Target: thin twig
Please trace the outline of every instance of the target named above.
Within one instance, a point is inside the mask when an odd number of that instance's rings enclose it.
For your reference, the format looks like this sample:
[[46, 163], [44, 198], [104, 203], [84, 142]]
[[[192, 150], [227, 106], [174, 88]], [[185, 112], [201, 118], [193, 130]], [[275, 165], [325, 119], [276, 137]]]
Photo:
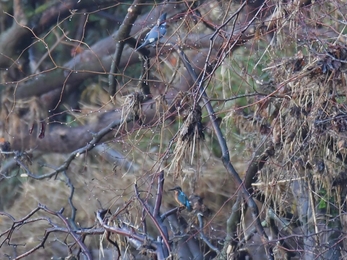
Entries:
[[[268, 237], [264, 229], [261, 224], [259, 217], [259, 211], [257, 206], [255, 202], [250, 194], [244, 185], [239, 175], [231, 163], [227, 144], [219, 125], [212, 105], [208, 97], [202, 84], [202, 78], [199, 82], [199, 90], [203, 100], [206, 105], [207, 110], [220, 146], [222, 151], [222, 161], [224, 166], [227, 170], [232, 176], [238, 186], [240, 186], [242, 196], [247, 203], [251, 211], [255, 226], [260, 236], [262, 241], [265, 248], [268, 259], [273, 259], [272, 250], [270, 245], [268, 242]], [[197, 82], [198, 78], [189, 61], [188, 57], [184, 54], [183, 50], [177, 49], [179, 47], [173, 46], [180, 57], [190, 75], [195, 82]]]
[[161, 226], [157, 221], [157, 220], [151, 213], [148, 209], [147, 207], [140, 197], [139, 194], [136, 182], [134, 186], [135, 188], [135, 193], [139, 202], [140, 202], [142, 206], [146, 211], [149, 216], [158, 230], [168, 250], [169, 251], [170, 251], [170, 247], [168, 242], [167, 237], [163, 230], [162, 230]]

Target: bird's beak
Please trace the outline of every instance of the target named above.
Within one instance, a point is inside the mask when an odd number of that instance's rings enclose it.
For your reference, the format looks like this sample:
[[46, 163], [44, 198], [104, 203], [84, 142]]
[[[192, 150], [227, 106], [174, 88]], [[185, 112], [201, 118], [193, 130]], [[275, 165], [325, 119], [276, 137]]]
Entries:
[[174, 191], [178, 188], [171, 188], [173, 189], [169, 189], [169, 191]]

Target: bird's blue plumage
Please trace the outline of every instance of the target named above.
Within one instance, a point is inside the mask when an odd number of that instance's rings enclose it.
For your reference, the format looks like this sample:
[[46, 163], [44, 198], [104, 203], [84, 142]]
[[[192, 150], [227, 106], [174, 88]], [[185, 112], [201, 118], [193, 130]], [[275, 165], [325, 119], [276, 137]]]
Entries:
[[156, 25], [149, 31], [145, 37], [144, 42], [135, 50], [137, 51], [142, 48], [152, 44], [156, 42], [166, 34], [166, 21], [165, 23], [167, 13], [163, 13], [158, 20]]
[[189, 200], [185, 193], [182, 191], [181, 187], [178, 186], [169, 190], [175, 192], [175, 199], [177, 202], [181, 207], [185, 207], [188, 211], [192, 211], [192, 208]]
[[183, 203], [181, 204], [186, 207], [188, 211], [191, 211], [192, 210], [191, 205], [187, 197], [183, 191], [179, 191], [178, 193], [178, 197], [177, 199], [181, 202], [179, 203]]

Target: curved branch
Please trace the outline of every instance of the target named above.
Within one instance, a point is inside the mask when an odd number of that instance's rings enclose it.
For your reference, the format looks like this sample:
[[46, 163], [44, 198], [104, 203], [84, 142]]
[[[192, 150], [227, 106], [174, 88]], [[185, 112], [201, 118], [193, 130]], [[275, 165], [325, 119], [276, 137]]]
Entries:
[[119, 65], [122, 55], [125, 44], [130, 35], [131, 29], [139, 14], [142, 8], [141, 4], [145, 2], [144, 0], [135, 0], [132, 5], [128, 8], [128, 12], [115, 37], [116, 47], [115, 52], [113, 56], [109, 78], [109, 93], [112, 97], [116, 92], [116, 87], [114, 86], [115, 82], [113, 74], [118, 73], [119, 69]]
[[[214, 130], [218, 140], [220, 146], [222, 151], [222, 161], [224, 166], [231, 175], [241, 190], [241, 194], [251, 210], [253, 220], [256, 228], [265, 248], [268, 259], [273, 259], [272, 251], [271, 247], [268, 243], [268, 237], [264, 229], [261, 224], [259, 217], [259, 213], [257, 205], [244, 185], [239, 175], [233, 166], [230, 161], [229, 152], [226, 142], [219, 125], [212, 105], [206, 93], [203, 85], [206, 79], [203, 77], [199, 79], [197, 75], [183, 51], [176, 48], [176, 52], [179, 54], [182, 61], [190, 74], [192, 78], [199, 86], [199, 91], [205, 104]], [[206, 61], [205, 69], [203, 73], [205, 74], [207, 70], [208, 63]], [[242, 32], [246, 31], [247, 28], [243, 28]], [[246, 27], [251, 25], [251, 20]], [[253, 19], [254, 20], [258, 13], [257, 12]], [[210, 51], [207, 60], [212, 52]], [[236, 42], [233, 45], [234, 48], [236, 46]], [[230, 48], [228, 52], [232, 50]]]

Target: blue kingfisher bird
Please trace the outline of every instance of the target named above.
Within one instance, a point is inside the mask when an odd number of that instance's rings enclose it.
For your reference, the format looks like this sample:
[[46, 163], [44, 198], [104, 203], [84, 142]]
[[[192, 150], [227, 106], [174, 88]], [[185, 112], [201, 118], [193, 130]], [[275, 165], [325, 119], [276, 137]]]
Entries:
[[157, 21], [157, 23], [147, 34], [144, 39], [144, 42], [134, 51], [137, 51], [142, 48], [152, 44], [156, 42], [166, 34], [166, 19], [167, 13], [165, 13], [161, 15]]
[[188, 211], [192, 211], [192, 208], [189, 200], [185, 193], [182, 191], [181, 187], [177, 186], [177, 187], [171, 189], [168, 191], [174, 191], [175, 193], [175, 199], [178, 204], [182, 207], [185, 207]]

